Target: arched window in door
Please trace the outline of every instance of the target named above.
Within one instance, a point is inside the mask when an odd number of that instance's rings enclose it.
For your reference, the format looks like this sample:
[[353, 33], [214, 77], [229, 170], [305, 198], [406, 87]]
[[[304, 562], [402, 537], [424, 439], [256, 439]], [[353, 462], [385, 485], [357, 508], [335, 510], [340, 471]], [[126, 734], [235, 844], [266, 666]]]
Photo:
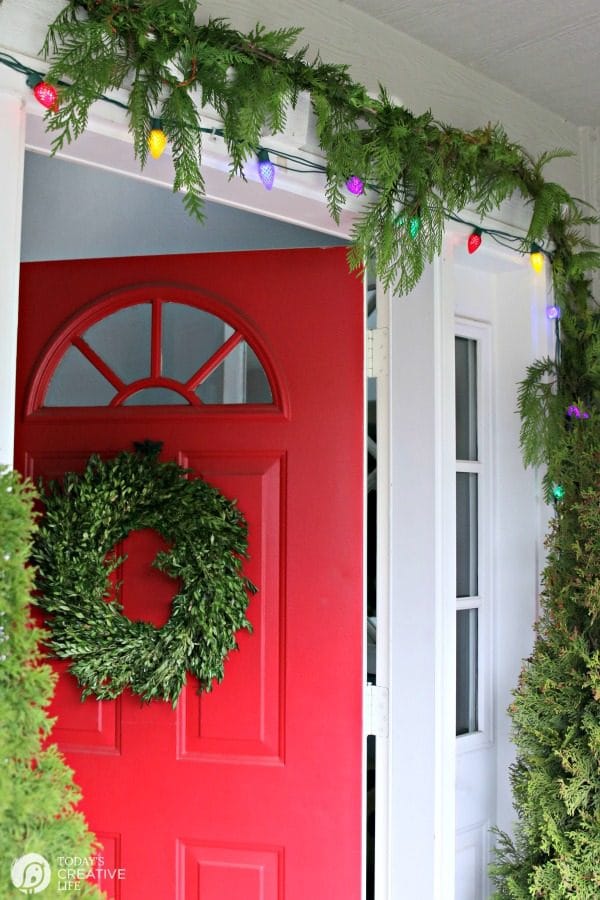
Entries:
[[37, 408], [68, 407], [185, 405], [194, 407], [229, 404], [274, 404], [274, 393], [262, 362], [242, 330], [203, 308], [189, 303], [159, 298], [128, 303], [90, 321], [89, 315], [80, 327], [72, 329], [50, 369], [45, 388], [37, 392]]

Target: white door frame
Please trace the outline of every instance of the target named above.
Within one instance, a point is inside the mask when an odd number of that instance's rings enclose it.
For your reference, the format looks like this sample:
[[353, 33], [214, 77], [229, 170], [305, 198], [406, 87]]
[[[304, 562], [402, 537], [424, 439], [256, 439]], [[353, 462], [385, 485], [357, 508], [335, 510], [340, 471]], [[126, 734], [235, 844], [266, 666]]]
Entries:
[[[384, 761], [388, 763], [387, 796], [377, 796], [382, 822], [387, 823], [386, 872], [376, 869], [376, 900], [416, 897], [422, 900], [449, 900], [454, 878], [454, 680], [454, 616], [448, 605], [446, 588], [454, 570], [452, 532], [446, 531], [454, 513], [452, 460], [446, 453], [453, 404], [447, 404], [444, 377], [453, 358], [452, 307], [442, 291], [442, 258], [434, 262], [408, 297], [398, 298], [389, 292], [378, 295], [378, 324], [388, 328], [388, 379], [380, 394], [385, 406], [378, 427], [378, 472], [382, 460], [382, 516], [379, 521], [378, 576], [382, 578], [382, 595], [378, 596], [378, 681], [389, 688], [390, 741]], [[385, 627], [379, 635], [379, 615]]]
[[17, 93], [4, 92], [0, 90], [0, 195], [2, 199], [3, 211], [0, 217], [0, 319], [2, 323], [0, 330], [0, 464], [12, 466], [14, 438], [19, 273], [26, 119], [23, 101]]

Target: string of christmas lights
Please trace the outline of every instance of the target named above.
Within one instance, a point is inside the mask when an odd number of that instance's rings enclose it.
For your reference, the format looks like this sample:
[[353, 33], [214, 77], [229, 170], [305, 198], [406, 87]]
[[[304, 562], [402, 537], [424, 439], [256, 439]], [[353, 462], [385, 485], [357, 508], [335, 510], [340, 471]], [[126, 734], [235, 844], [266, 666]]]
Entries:
[[[552, 253], [538, 243], [532, 243], [528, 248], [523, 238], [513, 233], [476, 224], [460, 216], [445, 211], [446, 218], [471, 229], [466, 241], [467, 251], [471, 255], [477, 252], [487, 238], [506, 248], [523, 255], [529, 251], [531, 264], [536, 273], [543, 273], [545, 258], [552, 264]], [[258, 176], [266, 190], [271, 191], [274, 185], [277, 168], [301, 174], [317, 173], [326, 176], [327, 170], [325, 166], [307, 158], [278, 149], [263, 146], [256, 148], [256, 163]], [[56, 86], [45, 81], [44, 74], [22, 63], [10, 55], [0, 51], [0, 63], [25, 76], [26, 83], [40, 104], [47, 110], [54, 112], [58, 111], [59, 97]], [[150, 155], [155, 159], [160, 158], [167, 148], [168, 140], [159, 117], [151, 117], [148, 145]], [[412, 215], [400, 212], [393, 224], [398, 228], [407, 227], [411, 238], [416, 241], [421, 227], [421, 211], [417, 208]], [[348, 177], [345, 185], [348, 193], [358, 198], [370, 191], [379, 193], [377, 185], [366, 183], [354, 173]], [[555, 362], [558, 368], [561, 356], [560, 322], [561, 310], [557, 305], [549, 305], [546, 309], [547, 318], [555, 324]], [[588, 413], [573, 405], [567, 409], [566, 414], [570, 422], [589, 418]], [[201, 127], [200, 132], [225, 139], [225, 133], [221, 127]], [[125, 103], [102, 94], [97, 99], [127, 111], [128, 107]], [[556, 505], [564, 498], [564, 487], [555, 483], [551, 492]], [[58, 82], [59, 87], [66, 82]]]
[[[497, 243], [522, 255], [529, 252], [532, 267], [538, 274], [543, 271], [545, 259], [552, 261], [552, 253], [538, 243], [532, 243], [528, 250], [522, 237], [508, 232], [474, 223], [462, 217], [446, 212], [446, 219], [466, 226], [472, 229], [467, 239], [467, 250], [471, 255], [481, 247], [484, 237], [489, 237]], [[279, 149], [262, 146], [256, 149], [256, 160], [258, 176], [267, 191], [273, 189], [277, 168], [300, 174], [327, 174], [326, 166], [298, 155]], [[7, 53], [0, 51], [0, 64], [5, 66], [25, 76], [27, 85], [31, 88], [37, 100], [46, 110], [57, 111], [59, 102], [57, 88], [44, 80], [44, 73], [29, 67]], [[149, 153], [155, 160], [161, 157], [168, 144], [168, 138], [164, 131], [160, 117], [151, 117], [148, 141]], [[356, 175], [351, 175], [346, 182], [346, 188], [351, 195], [358, 197], [370, 191], [378, 192], [377, 186], [365, 182]], [[416, 239], [421, 227], [421, 218], [418, 212], [408, 218], [408, 227], [411, 238]], [[127, 111], [127, 105], [120, 100], [101, 94], [97, 99]], [[201, 127], [200, 131], [208, 135], [225, 138], [224, 129], [217, 127]], [[548, 311], [548, 317], [554, 319], [557, 332], [557, 353], [559, 349], [558, 331], [560, 310], [553, 316]], [[399, 228], [405, 226], [405, 218], [401, 213], [393, 223]], [[58, 86], [66, 86], [66, 82], [58, 82]], [[548, 307], [549, 311], [558, 307]]]

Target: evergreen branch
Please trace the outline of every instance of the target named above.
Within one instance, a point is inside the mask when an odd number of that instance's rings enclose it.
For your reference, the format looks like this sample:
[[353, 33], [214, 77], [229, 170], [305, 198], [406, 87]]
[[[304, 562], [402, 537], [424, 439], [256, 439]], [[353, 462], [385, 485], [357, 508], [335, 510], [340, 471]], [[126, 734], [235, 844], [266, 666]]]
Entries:
[[[276, 133], [285, 129], [287, 111], [303, 90], [310, 94], [320, 144], [327, 157], [327, 205], [336, 221], [347, 198], [343, 186], [351, 174], [376, 188], [378, 212], [368, 209], [355, 233], [358, 243], [351, 257], [368, 254], [379, 239], [384, 243], [378, 254], [383, 278], [405, 292], [413, 287], [426, 259], [431, 259], [440, 245], [439, 214], [417, 243], [402, 242], [402, 252], [392, 252], [394, 222], [403, 206], [416, 202], [430, 215], [441, 206], [451, 215], [472, 204], [482, 216], [518, 190], [534, 207], [527, 241], [564, 237], [568, 226], [561, 218], [563, 208], [569, 208], [569, 229], [588, 225], [578, 203], [560, 186], [543, 180], [543, 170], [550, 160], [567, 155], [565, 150], [547, 152], [535, 160], [523, 148], [510, 142], [500, 125], [491, 125], [466, 133], [435, 121], [429, 112], [418, 117], [393, 103], [383, 87], [376, 99], [350, 77], [348, 66], [306, 61], [307, 48], [293, 49], [301, 33], [297, 27], [267, 31], [261, 24], [245, 35], [218, 18], [196, 26], [194, 0], [156, 0], [152, 4], [125, 0], [118, 5], [109, 0], [70, 0], [50, 27], [43, 50], [52, 60], [49, 79], [68, 82], [61, 90], [61, 110], [47, 122], [57, 134], [53, 146], [55, 150], [84, 131], [91, 104], [107, 89], [129, 89], [129, 116], [136, 154], [143, 166], [146, 159], [145, 139], [158, 104], [169, 110], [179, 105], [169, 99], [174, 91], [191, 99], [195, 91], [220, 114], [231, 163], [231, 174], [243, 176], [244, 163], [256, 153], [265, 132]], [[186, 186], [186, 207], [196, 215], [201, 208], [202, 180], [191, 146], [197, 141], [198, 118], [187, 101], [181, 105], [186, 117], [178, 123], [171, 115], [170, 130], [175, 137], [175, 189]], [[567, 266], [558, 263], [558, 289], [569, 277], [598, 264], [594, 246], [582, 246], [578, 260], [567, 254]]]
[[184, 190], [184, 203], [186, 210], [200, 220], [204, 217], [202, 211], [204, 191], [204, 182], [200, 166], [201, 158], [200, 124], [198, 112], [189, 94], [184, 91], [173, 91], [164, 103], [162, 110], [162, 120], [165, 131], [171, 142], [175, 174], [173, 190]]
[[[33, 568], [28, 564], [33, 534], [36, 530], [33, 506], [36, 495], [30, 483], [21, 481], [17, 474], [0, 466], [0, 718], [2, 725], [0, 732], [0, 807], [2, 822], [0, 830], [0, 865], [3, 871], [2, 883], [4, 896], [16, 896], [8, 878], [15, 858], [31, 852], [41, 854], [47, 861], [54, 860], [68, 848], [70, 852], [84, 858], [99, 852], [99, 844], [89, 830], [79, 806], [81, 793], [73, 778], [73, 773], [55, 744], [51, 743], [54, 720], [48, 717], [48, 707], [53, 696], [56, 676], [41, 651], [40, 643], [48, 633], [37, 626], [32, 615]], [[57, 897], [61, 890], [58, 867], [51, 865], [47, 895]], [[106, 896], [94, 883], [81, 882], [80, 896], [100, 900]]]
[[521, 419], [521, 448], [526, 465], [540, 466], [552, 456], [552, 441], [561, 435], [561, 429], [556, 430], [556, 416], [563, 417], [564, 411], [557, 393], [557, 366], [553, 360], [546, 358], [533, 363], [528, 369], [526, 377], [521, 384], [518, 395], [518, 406]]

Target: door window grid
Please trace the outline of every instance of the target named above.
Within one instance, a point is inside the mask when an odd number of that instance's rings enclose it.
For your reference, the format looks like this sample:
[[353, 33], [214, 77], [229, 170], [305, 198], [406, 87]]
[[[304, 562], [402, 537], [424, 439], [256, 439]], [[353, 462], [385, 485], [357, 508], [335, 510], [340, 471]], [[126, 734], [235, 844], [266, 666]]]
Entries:
[[258, 358], [241, 333], [216, 316], [189, 305], [156, 298], [154, 300], [128, 305], [108, 315], [73, 337], [53, 373], [44, 400], [44, 407], [178, 405], [250, 404], [272, 404], [273, 397], [267, 376]]
[[489, 534], [489, 460], [488, 456], [491, 394], [489, 379], [490, 352], [489, 341], [489, 327], [482, 323], [458, 321], [455, 342], [456, 431], [456, 594], [456, 733], [465, 749], [474, 741], [490, 740], [490, 689], [489, 580], [487, 543]]

